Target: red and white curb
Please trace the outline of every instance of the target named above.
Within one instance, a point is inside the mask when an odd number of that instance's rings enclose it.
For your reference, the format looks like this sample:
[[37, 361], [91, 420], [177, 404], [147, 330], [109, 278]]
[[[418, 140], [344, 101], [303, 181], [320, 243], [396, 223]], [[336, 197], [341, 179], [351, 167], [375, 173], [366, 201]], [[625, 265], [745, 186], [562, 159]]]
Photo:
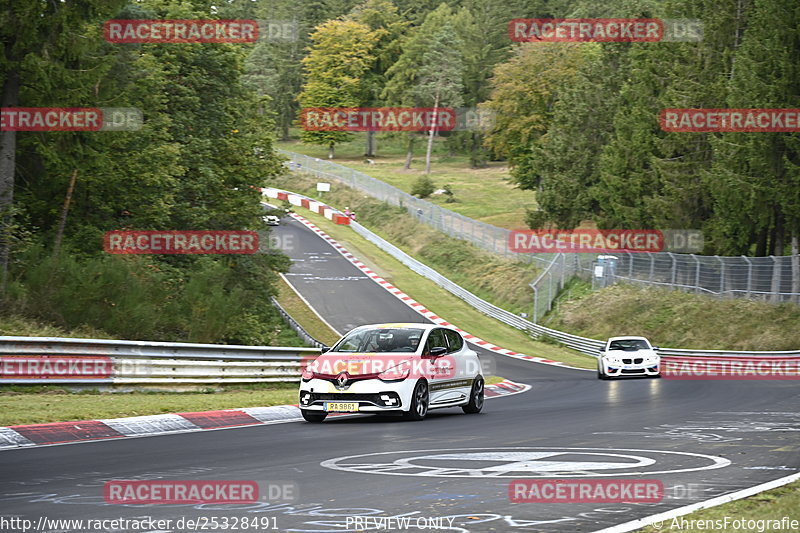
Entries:
[[526, 361], [580, 370], [589, 370], [566, 365], [565, 363], [544, 358], [524, 354], [502, 348], [479, 338], [453, 325], [426, 308], [423, 304], [416, 301], [399, 289], [378, 275], [336, 241], [317, 226], [302, 216], [291, 212], [292, 217], [306, 226], [331, 245], [344, 257], [382, 287], [420, 314], [436, 324], [452, 327], [460, 332], [468, 342], [497, 353]]
[[501, 383], [486, 385], [484, 394], [486, 399], [519, 394], [527, 391], [531, 389], [531, 385], [513, 382], [505, 378]]
[[[0, 427], [0, 451], [29, 447], [55, 445], [123, 438], [129, 438], [212, 430], [218, 430], [301, 421], [302, 417], [299, 408], [293, 404], [267, 407], [257, 407], [201, 412], [192, 412], [108, 419], [23, 425]], [[501, 383], [485, 386], [485, 395], [487, 399], [518, 394], [529, 390], [532, 386], [505, 380]]]

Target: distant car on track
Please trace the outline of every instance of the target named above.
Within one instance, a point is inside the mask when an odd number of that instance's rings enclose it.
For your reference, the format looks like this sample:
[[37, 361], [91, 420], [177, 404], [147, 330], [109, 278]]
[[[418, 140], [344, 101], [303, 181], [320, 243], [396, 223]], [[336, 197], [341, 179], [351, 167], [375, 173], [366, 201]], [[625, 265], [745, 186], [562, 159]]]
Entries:
[[279, 217], [275, 215], [267, 215], [262, 217], [262, 220], [268, 225], [272, 226], [276, 226], [280, 225], [280, 217]]
[[597, 371], [598, 379], [608, 379], [614, 377], [634, 377], [639, 376], [660, 377], [660, 358], [655, 349], [646, 338], [634, 336], [610, 337], [600, 353], [597, 362]]
[[350, 331], [332, 347], [303, 369], [299, 394], [299, 404], [303, 417], [310, 422], [322, 422], [329, 413], [386, 413], [401, 414], [409, 420], [423, 420], [430, 409], [460, 406], [465, 413], [479, 413], [484, 404], [484, 379], [479, 358], [467, 345], [460, 333], [454, 329], [433, 324], [402, 323], [360, 326]]

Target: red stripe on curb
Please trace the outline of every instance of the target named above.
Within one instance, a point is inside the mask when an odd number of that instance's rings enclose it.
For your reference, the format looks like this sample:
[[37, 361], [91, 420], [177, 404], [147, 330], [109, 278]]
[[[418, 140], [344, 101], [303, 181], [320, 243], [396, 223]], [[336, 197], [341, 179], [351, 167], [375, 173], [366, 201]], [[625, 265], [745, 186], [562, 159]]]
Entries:
[[238, 426], [256, 424], [260, 424], [260, 421], [252, 417], [243, 411], [233, 410], [221, 410], [219, 411], [176, 413], [180, 416], [188, 420], [199, 427], [205, 429]]
[[36, 444], [50, 444], [75, 441], [105, 439], [122, 437], [123, 435], [112, 428], [101, 422], [92, 420], [93, 421], [65, 422], [11, 426], [10, 428]]

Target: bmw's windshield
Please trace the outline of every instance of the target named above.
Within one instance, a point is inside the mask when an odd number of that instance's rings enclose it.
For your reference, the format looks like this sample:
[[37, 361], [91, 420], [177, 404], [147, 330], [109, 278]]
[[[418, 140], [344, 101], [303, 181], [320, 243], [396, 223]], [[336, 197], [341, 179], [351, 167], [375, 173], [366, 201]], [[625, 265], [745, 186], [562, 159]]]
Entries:
[[416, 351], [423, 334], [423, 330], [418, 328], [381, 328], [379, 329], [366, 329], [356, 330], [350, 333], [332, 348], [331, 352], [357, 352], [366, 353], [389, 352], [403, 352], [412, 353]]
[[650, 349], [646, 341], [641, 339], [626, 339], [622, 340], [615, 340], [610, 343], [609, 350], [623, 350], [627, 351], [644, 350]]

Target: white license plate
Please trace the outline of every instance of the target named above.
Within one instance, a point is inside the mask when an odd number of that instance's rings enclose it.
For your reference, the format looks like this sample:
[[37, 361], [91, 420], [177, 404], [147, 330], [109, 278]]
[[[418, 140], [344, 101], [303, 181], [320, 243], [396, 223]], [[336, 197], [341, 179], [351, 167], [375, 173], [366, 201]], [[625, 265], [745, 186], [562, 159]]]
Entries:
[[356, 402], [325, 402], [324, 409], [329, 412], [357, 412], [359, 409], [359, 404]]

